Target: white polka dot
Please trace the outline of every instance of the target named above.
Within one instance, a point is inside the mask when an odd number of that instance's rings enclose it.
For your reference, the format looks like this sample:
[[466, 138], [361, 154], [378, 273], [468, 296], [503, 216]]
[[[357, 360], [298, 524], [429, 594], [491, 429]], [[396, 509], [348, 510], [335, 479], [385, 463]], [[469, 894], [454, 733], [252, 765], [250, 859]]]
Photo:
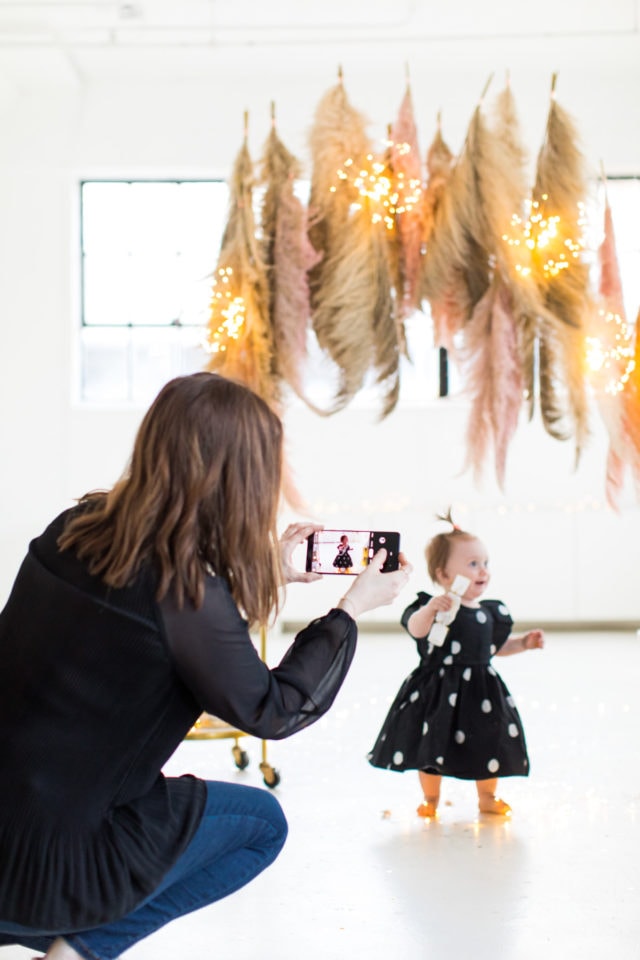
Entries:
[[431, 654], [433, 652], [434, 646], [430, 641], [428, 644], [428, 648], [427, 650], [428, 654]]
[[491, 666], [489, 666], [488, 669], [488, 673], [493, 676], [496, 676], [496, 672], [494, 668]]
[[436, 758], [436, 762], [438, 765], [442, 765], [444, 762], [444, 758], [441, 756], [440, 756]]
[[444, 668], [440, 668], [439, 672], [439, 676], [442, 677], [444, 676], [444, 672], [445, 674]]
[[456, 694], [455, 692], [450, 694], [448, 699], [451, 706], [453, 707], [456, 705], [457, 697], [457, 692]]
[[479, 623], [486, 623], [487, 621], [487, 614], [482, 610], [478, 610], [476, 613], [476, 618]]
[[443, 660], [443, 664], [447, 665], [451, 665], [453, 662], [453, 658], [452, 656], [448, 656]]
[[383, 733], [381, 736], [381, 742], [384, 742], [386, 739], [386, 733]]
[[488, 699], [484, 699], [481, 704], [481, 708], [484, 713], [489, 713], [492, 709], [492, 705], [490, 700]]
[[465, 743], [464, 742], [466, 738], [465, 734], [462, 730], [458, 730], [455, 734], [455, 741], [459, 744]]
[[510, 695], [508, 695], [506, 699], [507, 699], [507, 703], [512, 707], [514, 707], [515, 706], [515, 702], [512, 696]]
[[423, 736], [428, 732], [429, 726], [428, 722], [426, 720], [423, 724], [422, 731]]
[[487, 764], [487, 767], [490, 772], [493, 773], [497, 772], [500, 766], [499, 762], [496, 758], [491, 758]]
[[417, 691], [413, 691], [410, 696], [410, 698], [409, 698], [411, 702], [415, 702], [419, 699], [420, 695], [421, 694]]
[[514, 738], [518, 736], [519, 734], [519, 730], [516, 724], [515, 723], [511, 723], [508, 727], [508, 732], [510, 736]]
[[402, 701], [404, 702], [401, 702], [398, 709], [401, 710], [403, 710], [406, 706], [406, 701]]
[[452, 641], [451, 646], [451, 650], [452, 654], [457, 655], [461, 650], [461, 644], [457, 641]]
[[497, 648], [495, 644], [491, 644], [490, 647], [490, 653], [492, 657], [496, 652]]
[[509, 611], [507, 607], [503, 604], [499, 604], [498, 606], [498, 610], [502, 615], [507, 616], [509, 615]]
[[471, 677], [472, 673], [471, 667], [467, 667], [463, 672], [462, 676], [465, 681], [469, 681]]
[[400, 751], [396, 751], [393, 756], [393, 762], [395, 765], [399, 765], [403, 762], [404, 756], [402, 752]]

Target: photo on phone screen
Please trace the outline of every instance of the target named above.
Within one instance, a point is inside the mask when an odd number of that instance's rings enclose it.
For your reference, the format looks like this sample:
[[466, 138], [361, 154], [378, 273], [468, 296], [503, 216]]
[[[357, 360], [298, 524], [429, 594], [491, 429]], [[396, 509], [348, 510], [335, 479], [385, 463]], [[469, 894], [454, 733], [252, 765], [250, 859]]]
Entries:
[[306, 571], [323, 574], [337, 574], [358, 575], [369, 563], [371, 558], [382, 548], [387, 549], [387, 557], [382, 569], [384, 573], [398, 569], [398, 556], [400, 545], [400, 535], [396, 531], [330, 530], [325, 529], [314, 533], [307, 538]]

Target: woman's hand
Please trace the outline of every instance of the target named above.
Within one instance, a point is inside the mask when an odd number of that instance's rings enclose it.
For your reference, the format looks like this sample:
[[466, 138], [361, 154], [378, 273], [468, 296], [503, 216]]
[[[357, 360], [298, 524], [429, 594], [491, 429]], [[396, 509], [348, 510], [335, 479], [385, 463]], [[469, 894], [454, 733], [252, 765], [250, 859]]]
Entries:
[[399, 564], [398, 570], [382, 574], [381, 569], [386, 559], [387, 551], [383, 548], [375, 554], [366, 568], [355, 579], [353, 584], [337, 605], [355, 619], [361, 614], [369, 610], [392, 603], [406, 585], [413, 568], [402, 552], [398, 554]]
[[320, 573], [300, 571], [293, 565], [292, 555], [296, 547], [305, 542], [306, 538], [316, 531], [324, 529], [324, 525], [307, 522], [291, 523], [281, 536], [279, 541], [282, 566], [285, 583], [302, 582], [311, 582], [323, 579]]

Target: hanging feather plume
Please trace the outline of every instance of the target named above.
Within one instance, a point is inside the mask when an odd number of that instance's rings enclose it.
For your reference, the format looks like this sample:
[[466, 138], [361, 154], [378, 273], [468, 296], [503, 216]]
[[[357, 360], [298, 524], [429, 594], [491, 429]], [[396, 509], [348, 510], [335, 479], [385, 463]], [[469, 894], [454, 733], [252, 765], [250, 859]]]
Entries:
[[[599, 406], [605, 418], [610, 413], [614, 398], [619, 401], [621, 410], [615, 410], [615, 417], [610, 416], [607, 425], [610, 429], [610, 441], [606, 466], [606, 487], [607, 499], [611, 507], [617, 510], [625, 478], [629, 470], [634, 484], [637, 498], [640, 499], [640, 338], [638, 334], [640, 319], [640, 310], [634, 326], [622, 325], [624, 336], [630, 343], [629, 350], [625, 351], [624, 368], [618, 367], [617, 389]], [[608, 315], [614, 317], [617, 326], [618, 315]], [[615, 355], [620, 354], [617, 349]]]
[[629, 369], [628, 379], [625, 385], [624, 392], [623, 425], [625, 436], [629, 438], [631, 450], [630, 463], [637, 496], [640, 499], [640, 311], [639, 309], [633, 330], [634, 356]]
[[279, 401], [278, 383], [273, 373], [273, 348], [269, 320], [269, 292], [267, 276], [258, 243], [252, 203], [254, 182], [252, 165], [247, 142], [248, 117], [245, 113], [244, 140], [235, 160], [230, 181], [229, 211], [214, 275], [207, 336], [209, 356], [206, 368], [246, 384], [277, 410]]
[[384, 246], [385, 212], [379, 205], [375, 193], [382, 180], [365, 129], [366, 119], [349, 104], [340, 75], [339, 83], [326, 93], [317, 108], [310, 138], [312, 161], [310, 204], [310, 240], [323, 259], [310, 272], [312, 323], [318, 342], [339, 369], [339, 385], [332, 413], [344, 408], [361, 388], [372, 365], [379, 368], [378, 379], [385, 388], [383, 417], [395, 406], [399, 388], [398, 382], [399, 352], [388, 352], [388, 342], [398, 340], [391, 290], [391, 278]]
[[[295, 182], [301, 172], [301, 164], [288, 150], [277, 133], [275, 119], [275, 104], [271, 105], [271, 128], [261, 155], [259, 183], [264, 189], [260, 215], [262, 260], [269, 285], [268, 316], [273, 349], [272, 370], [276, 383], [286, 383], [315, 413], [324, 413], [306, 399], [302, 386], [302, 370], [307, 354], [307, 336], [310, 312], [308, 272], [318, 261], [320, 256], [313, 249], [307, 235], [308, 225], [306, 208], [295, 193]], [[293, 509], [304, 513], [308, 508], [296, 485], [293, 472], [285, 449], [283, 460], [282, 490], [284, 499]], [[279, 395], [282, 402], [282, 390]]]
[[468, 419], [466, 436], [467, 450], [466, 468], [471, 468], [475, 478], [479, 479], [489, 452], [493, 447], [496, 476], [500, 487], [504, 489], [508, 448], [517, 427], [522, 396], [522, 369], [517, 334], [509, 291], [497, 271], [489, 288], [473, 310], [472, 316], [465, 329], [464, 345], [460, 355], [465, 382], [465, 391], [471, 400], [471, 411]]
[[528, 155], [522, 143], [518, 117], [509, 77], [496, 99], [489, 118], [493, 136], [487, 146], [495, 155], [492, 163], [493, 175], [485, 188], [485, 203], [491, 222], [491, 233], [501, 238], [495, 251], [495, 257], [511, 296], [522, 364], [523, 396], [528, 406], [529, 418], [533, 417], [536, 392], [536, 344], [540, 322], [544, 319], [550, 322], [543, 298], [533, 275], [532, 254], [525, 235], [530, 191], [528, 179]]
[[428, 150], [426, 160], [426, 167], [427, 175], [423, 208], [423, 244], [427, 244], [434, 226], [435, 212], [443, 190], [448, 180], [455, 161], [455, 157], [442, 136], [441, 125], [441, 114], [438, 112], [436, 133]]
[[346, 93], [340, 68], [338, 83], [327, 91], [317, 106], [309, 138], [311, 158], [311, 180], [309, 206], [310, 221], [309, 234], [312, 245], [322, 255], [322, 259], [310, 274], [312, 308], [315, 308], [316, 292], [323, 287], [323, 273], [328, 270], [332, 252], [348, 221], [353, 194], [348, 190], [339, 190], [335, 179], [345, 163], [355, 165], [370, 153], [370, 142], [366, 132], [367, 118], [350, 104]]
[[397, 194], [395, 221], [399, 242], [399, 261], [401, 285], [397, 290], [400, 317], [406, 318], [418, 309], [420, 300], [419, 293], [419, 278], [424, 228], [424, 196], [421, 160], [410, 86], [408, 82], [394, 125], [391, 130], [391, 166], [394, 190]]
[[421, 295], [429, 302], [434, 319], [434, 327], [439, 338], [436, 343], [454, 352], [454, 337], [470, 319], [473, 309], [485, 293], [491, 280], [486, 238], [482, 233], [476, 171], [478, 127], [482, 122], [481, 107], [485, 92], [473, 113], [462, 150], [445, 184], [435, 211], [433, 226], [422, 264]]
[[262, 154], [260, 169], [260, 184], [265, 187], [261, 210], [262, 256], [269, 282], [269, 315], [274, 352], [274, 375], [286, 383], [317, 412], [322, 412], [306, 399], [302, 386], [302, 370], [307, 354], [307, 335], [310, 328], [310, 301], [308, 272], [319, 262], [321, 255], [314, 250], [309, 240], [307, 211], [295, 192], [295, 183], [301, 172], [301, 164], [288, 150], [277, 133], [275, 122], [275, 109], [272, 104], [272, 126]]
[[603, 238], [598, 249], [599, 278], [598, 291], [602, 305], [594, 314], [586, 341], [589, 378], [595, 394], [596, 403], [608, 433], [605, 488], [607, 501], [614, 510], [618, 510], [627, 468], [631, 467], [634, 477], [640, 475], [640, 410], [635, 368], [637, 331], [631, 330], [626, 321], [622, 284], [617, 256], [613, 220], [606, 189], [606, 181], [603, 173], [605, 188], [604, 224]]
[[[427, 249], [430, 238], [434, 228], [437, 207], [454, 165], [455, 157], [442, 137], [441, 126], [441, 116], [438, 112], [436, 133], [427, 153], [426, 163], [427, 177], [424, 199], [423, 224], [423, 248]], [[433, 298], [430, 303], [430, 310], [434, 332], [434, 344], [452, 347], [454, 332], [461, 327], [468, 312], [468, 303], [461, 299], [459, 292], [463, 290], [463, 284], [457, 276], [458, 268], [454, 268], [447, 292], [441, 295], [439, 302]], [[422, 301], [424, 294], [424, 286], [421, 282], [420, 292]]]
[[588, 414], [583, 357], [584, 323], [594, 307], [589, 289], [589, 268], [583, 256], [583, 218], [588, 189], [585, 161], [577, 144], [577, 134], [572, 120], [555, 99], [555, 74], [544, 142], [539, 152], [530, 212], [533, 273], [548, 314], [539, 327], [540, 405], [543, 424], [549, 434], [558, 439], [575, 438], [576, 463], [588, 435]]
[[611, 208], [606, 189], [606, 180], [603, 175], [605, 194], [604, 224], [603, 239], [598, 250], [599, 278], [598, 291], [608, 309], [622, 317], [625, 316], [623, 291], [620, 271], [616, 247], [615, 233]]
[[366, 199], [365, 207], [369, 220], [376, 223], [371, 235], [372, 264], [377, 280], [376, 290], [378, 299], [373, 312], [373, 356], [372, 365], [376, 375], [376, 382], [382, 389], [382, 406], [379, 419], [384, 418], [396, 408], [400, 391], [400, 355], [407, 355], [402, 298], [403, 293], [402, 248], [398, 227], [395, 175], [392, 165], [394, 144], [389, 131], [387, 146], [381, 162], [376, 165], [378, 182], [383, 185], [389, 184], [389, 194], [382, 198], [382, 208], [388, 215], [379, 218], [378, 204], [370, 198]]

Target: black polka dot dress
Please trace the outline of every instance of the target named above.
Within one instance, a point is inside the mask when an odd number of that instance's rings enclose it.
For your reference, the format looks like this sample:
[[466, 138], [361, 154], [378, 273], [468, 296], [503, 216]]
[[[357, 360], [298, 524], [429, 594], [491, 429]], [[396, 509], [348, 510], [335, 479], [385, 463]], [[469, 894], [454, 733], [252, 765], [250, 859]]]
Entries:
[[350, 569], [353, 565], [353, 561], [350, 555], [351, 547], [345, 547], [344, 550], [340, 549], [333, 561], [333, 566], [340, 569]]
[[[415, 637], [421, 659], [417, 668], [406, 678], [392, 704], [368, 759], [373, 766], [396, 771], [417, 770], [463, 779], [475, 780], [499, 777], [529, 775], [529, 763], [523, 726], [512, 696], [490, 661], [508, 638], [513, 622], [506, 605], [496, 600], [482, 600], [478, 609], [461, 606], [441, 647], [435, 646], [425, 638]], [[401, 621], [405, 629], [411, 615], [431, 599], [431, 595], [420, 591], [416, 600], [404, 611]]]

